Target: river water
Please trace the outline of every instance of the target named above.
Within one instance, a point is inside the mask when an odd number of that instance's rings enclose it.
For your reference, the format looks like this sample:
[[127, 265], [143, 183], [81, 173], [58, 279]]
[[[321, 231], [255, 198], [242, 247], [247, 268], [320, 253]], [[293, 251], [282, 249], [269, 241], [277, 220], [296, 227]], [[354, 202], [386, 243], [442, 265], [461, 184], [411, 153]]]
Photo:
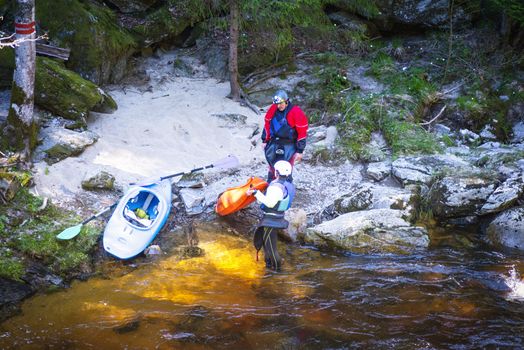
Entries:
[[524, 284], [519, 278], [524, 271], [524, 257], [510, 252], [495, 252], [479, 244], [449, 244], [454, 235], [436, 237], [430, 249], [411, 255], [357, 255], [320, 252], [310, 247], [278, 244], [285, 261], [284, 271], [280, 273], [267, 272], [262, 261], [256, 262], [251, 242], [245, 238], [199, 228], [199, 246], [205, 250], [205, 256], [183, 260], [174, 256], [161, 258], [136, 266], [129, 272], [113, 273], [107, 277], [74, 282], [70, 289], [31, 298], [22, 305], [22, 313], [0, 324], [0, 349], [274, 349], [336, 349], [357, 348], [382, 349], [524, 349]]

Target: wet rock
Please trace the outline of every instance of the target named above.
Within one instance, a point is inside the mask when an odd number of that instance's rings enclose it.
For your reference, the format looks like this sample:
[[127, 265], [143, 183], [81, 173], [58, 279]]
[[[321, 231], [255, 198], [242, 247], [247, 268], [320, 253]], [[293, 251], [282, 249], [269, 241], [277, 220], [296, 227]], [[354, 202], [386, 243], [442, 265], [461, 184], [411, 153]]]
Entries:
[[348, 251], [369, 253], [374, 252], [405, 252], [417, 248], [426, 248], [429, 244], [429, 238], [426, 229], [422, 227], [411, 226], [403, 217], [404, 211], [386, 209], [375, 209], [371, 210], [348, 213], [306, 230], [304, 240], [320, 247], [340, 248]]
[[505, 181], [493, 191], [479, 211], [480, 215], [491, 213], [499, 212], [510, 207], [515, 204], [518, 199], [524, 192], [524, 174], [518, 174], [518, 175]]
[[85, 179], [81, 183], [82, 188], [86, 190], [112, 190], [114, 187], [115, 177], [111, 174], [105, 171], [102, 171], [94, 175], [86, 175]]
[[19, 302], [33, 294], [33, 290], [30, 285], [19, 281], [15, 281], [6, 279], [0, 277], [0, 322], [13, 314], [17, 309], [17, 305]]
[[494, 190], [497, 185], [497, 180], [492, 180], [473, 175], [469, 176], [451, 176], [445, 177], [433, 184], [428, 195], [430, 206], [435, 217], [442, 219], [475, 215], [480, 209]]
[[114, 333], [123, 334], [130, 333], [136, 331], [140, 327], [140, 323], [141, 323], [139, 319], [135, 319], [137, 320], [132, 320], [128, 322], [123, 325], [113, 328]]
[[291, 208], [285, 212], [285, 219], [290, 223], [287, 229], [283, 230], [283, 234], [285, 235], [288, 240], [293, 242], [297, 241], [298, 237], [303, 236], [307, 227], [307, 215], [304, 209], [298, 208]]
[[479, 219], [478, 216], [464, 216], [466, 217], [450, 218], [446, 220], [446, 224], [453, 226], [464, 227], [470, 226], [471, 225], [475, 225], [479, 223]]
[[180, 190], [180, 195], [184, 203], [187, 214], [191, 216], [196, 215], [203, 213], [205, 206], [205, 195], [204, 191], [200, 189], [188, 188], [184, 188]]
[[487, 237], [489, 242], [495, 245], [518, 249], [524, 251], [524, 207], [519, 207], [510, 209], [499, 214], [496, 217], [487, 227]]
[[163, 253], [161, 248], [157, 245], [151, 245], [145, 249], [144, 254], [147, 256], [153, 256], [160, 255]]

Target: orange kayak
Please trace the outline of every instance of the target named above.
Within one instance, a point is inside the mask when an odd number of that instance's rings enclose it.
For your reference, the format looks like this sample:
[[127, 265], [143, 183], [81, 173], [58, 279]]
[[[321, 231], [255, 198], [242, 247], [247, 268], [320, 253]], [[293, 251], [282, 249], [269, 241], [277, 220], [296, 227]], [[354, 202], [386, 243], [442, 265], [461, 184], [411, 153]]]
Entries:
[[230, 188], [223, 192], [218, 198], [215, 208], [216, 213], [221, 216], [226, 216], [246, 207], [257, 199], [252, 195], [250, 196], [246, 195], [246, 191], [251, 188], [263, 191], [267, 188], [268, 184], [265, 180], [257, 177], [251, 177], [245, 184], [237, 187]]

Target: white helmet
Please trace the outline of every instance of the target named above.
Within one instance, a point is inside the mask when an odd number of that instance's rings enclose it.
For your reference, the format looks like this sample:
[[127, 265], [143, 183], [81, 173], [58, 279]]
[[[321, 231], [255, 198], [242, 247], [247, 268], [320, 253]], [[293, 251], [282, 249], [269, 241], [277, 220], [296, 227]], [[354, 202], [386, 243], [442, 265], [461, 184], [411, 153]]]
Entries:
[[282, 176], [287, 176], [291, 175], [292, 171], [292, 167], [290, 163], [284, 160], [280, 160], [275, 163], [274, 168], [279, 175]]

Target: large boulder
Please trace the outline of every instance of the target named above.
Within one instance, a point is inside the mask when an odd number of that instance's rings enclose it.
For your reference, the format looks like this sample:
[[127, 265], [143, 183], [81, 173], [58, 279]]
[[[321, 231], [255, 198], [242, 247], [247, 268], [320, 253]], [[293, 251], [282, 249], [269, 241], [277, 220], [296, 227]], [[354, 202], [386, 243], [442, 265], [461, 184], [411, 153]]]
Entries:
[[490, 242], [491, 243], [498, 246], [502, 246], [519, 249], [524, 251], [524, 207], [519, 207], [510, 209], [499, 214], [497, 216], [489, 225], [487, 229], [487, 237]]
[[339, 216], [332, 220], [307, 229], [304, 238], [306, 242], [312, 243], [320, 247], [342, 249], [354, 252], [390, 252], [403, 253], [418, 248], [426, 248], [429, 244], [429, 238], [425, 228], [413, 226], [403, 218], [404, 211], [388, 209], [375, 209], [363, 211], [353, 212]]
[[85, 148], [94, 143], [98, 140], [98, 135], [90, 131], [77, 132], [59, 127], [50, 127], [41, 129], [40, 136], [43, 139], [42, 144], [37, 147], [35, 151], [35, 157], [37, 160], [44, 159], [51, 164], [71, 156], [75, 156], [81, 154]]
[[488, 198], [482, 207], [479, 211], [479, 215], [499, 212], [512, 206], [515, 204], [524, 191], [524, 174], [520, 173], [515, 176], [506, 180], [499, 186], [495, 190]]
[[430, 209], [435, 217], [443, 220], [451, 218], [464, 217], [478, 214], [479, 211], [497, 186], [497, 181], [481, 177], [476, 175], [465, 176], [447, 176], [438, 180], [432, 185], [428, 195], [428, 201]]
[[395, 178], [400, 181], [402, 185], [415, 184], [429, 184], [435, 173], [445, 169], [453, 169], [456, 171], [460, 169], [471, 169], [471, 165], [455, 155], [444, 154], [446, 155], [434, 155], [414, 157], [402, 157], [395, 160], [392, 164], [392, 173]]
[[[78, 74], [68, 69], [61, 63], [49, 58], [38, 56], [36, 60], [35, 85], [35, 105], [52, 112], [67, 119], [76, 121], [76, 127], [86, 127], [85, 121], [90, 111], [105, 113], [111, 113], [117, 109], [117, 105], [110, 95], [106, 93], [98, 86], [90, 81], [83, 78]], [[12, 72], [14, 68], [14, 53], [12, 49], [6, 48], [0, 50], [0, 66], [11, 74], [0, 76], [0, 80], [7, 80], [12, 79]]]
[[[349, 0], [336, 0], [331, 2], [339, 8], [351, 13], [355, 13], [359, 15], [370, 19], [382, 30], [390, 30], [394, 27], [404, 26], [412, 28], [417, 27], [431, 29], [436, 28], [443, 29], [449, 27], [449, 0], [410, 0], [400, 1], [382, 0], [363, 2], [357, 2]], [[471, 10], [480, 5], [478, 0], [459, 3], [455, 3], [453, 14], [453, 21], [455, 26], [460, 24], [469, 23], [473, 18], [472, 14], [476, 12]]]
[[85, 120], [90, 111], [105, 113], [110, 113], [117, 109], [117, 104], [111, 97], [95, 84], [89, 81], [84, 79], [79, 75], [67, 69], [61, 64], [51, 59], [42, 57], [38, 57], [35, 84], [35, 103], [39, 106], [67, 119], [76, 120], [79, 127], [86, 126]]

